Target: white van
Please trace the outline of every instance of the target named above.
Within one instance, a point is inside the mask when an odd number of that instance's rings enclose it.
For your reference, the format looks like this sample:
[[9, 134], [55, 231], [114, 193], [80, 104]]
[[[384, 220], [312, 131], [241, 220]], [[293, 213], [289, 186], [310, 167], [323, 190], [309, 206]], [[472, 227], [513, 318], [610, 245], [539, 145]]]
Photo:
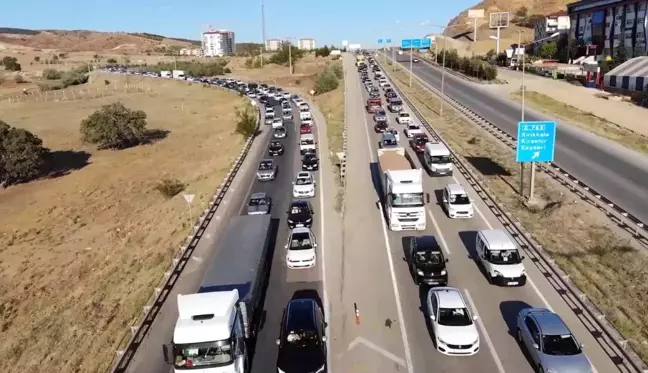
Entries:
[[473, 201], [467, 193], [461, 184], [447, 184], [444, 188], [442, 197], [444, 209], [450, 218], [472, 218], [474, 215]]
[[426, 167], [432, 175], [444, 175], [451, 176], [453, 172], [453, 165], [450, 152], [448, 148], [444, 144], [435, 142], [429, 142], [425, 144], [424, 155], [424, 162]]
[[300, 110], [300, 120], [302, 120], [311, 119], [312, 117], [310, 110], [307, 108], [302, 107]]
[[505, 286], [523, 286], [526, 282], [526, 272], [523, 262], [524, 258], [519, 251], [516, 245], [505, 231], [498, 229], [491, 229], [478, 231], [476, 241], [477, 260], [479, 264], [483, 266], [490, 283]]
[[299, 148], [300, 146], [300, 152], [302, 155], [310, 151], [311, 152], [315, 152], [316, 148], [316, 144], [314, 136], [312, 133], [308, 133], [310, 134], [301, 134], [300, 137]]

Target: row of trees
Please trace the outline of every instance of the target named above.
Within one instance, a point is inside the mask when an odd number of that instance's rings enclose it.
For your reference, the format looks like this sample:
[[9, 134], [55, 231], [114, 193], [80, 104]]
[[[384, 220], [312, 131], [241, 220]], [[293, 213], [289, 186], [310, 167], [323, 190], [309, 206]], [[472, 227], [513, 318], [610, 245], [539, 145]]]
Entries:
[[[497, 70], [491, 59], [488, 61], [484, 61], [484, 59], [479, 57], [474, 57], [470, 58], [466, 57], [459, 57], [459, 56], [456, 50], [452, 49], [445, 52], [445, 66], [451, 69], [467, 75], [475, 77], [481, 80], [491, 81], [497, 78]], [[443, 54], [439, 53], [436, 57], [437, 64], [443, 64]]]
[[44, 70], [42, 76], [47, 82], [38, 83], [39, 88], [44, 91], [64, 89], [68, 87], [87, 83], [89, 79], [89, 73], [90, 71], [88, 66], [83, 66], [66, 71], [61, 71], [49, 68]]
[[[42, 144], [44, 143], [39, 137], [24, 129], [14, 127], [5, 122], [0, 120], [0, 185], [4, 187], [18, 183], [25, 182], [49, 175], [54, 166], [52, 152]], [[146, 113], [140, 110], [130, 110], [120, 103], [114, 103], [102, 107], [81, 122], [80, 127], [81, 140], [85, 143], [96, 145], [98, 149], [123, 149], [151, 141], [151, 132], [147, 130]]]
[[188, 75], [199, 77], [216, 76], [231, 73], [231, 70], [226, 66], [228, 62], [226, 59], [215, 59], [208, 63], [203, 63], [186, 61], [168, 62], [159, 62], [158, 64], [150, 66], [146, 66], [142, 69], [145, 71], [158, 73], [165, 70], [175, 70], [173, 69], [183, 70]]

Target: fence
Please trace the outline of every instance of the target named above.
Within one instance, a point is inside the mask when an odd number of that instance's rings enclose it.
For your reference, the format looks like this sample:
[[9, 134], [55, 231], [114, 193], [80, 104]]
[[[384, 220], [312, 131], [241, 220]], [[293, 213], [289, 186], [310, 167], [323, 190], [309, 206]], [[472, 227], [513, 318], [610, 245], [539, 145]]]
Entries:
[[88, 87], [72, 88], [48, 91], [30, 91], [2, 98], [11, 104], [17, 103], [34, 102], [63, 102], [78, 101], [113, 96], [119, 94], [151, 93], [153, 91], [150, 86], [142, 83], [136, 84], [127, 84], [122, 85], [116, 84], [106, 85], [103, 87]]
[[[594, 304], [587, 297], [570, 279], [569, 275], [562, 270], [551, 257], [514, 216], [499, 200], [479, 176], [479, 172], [472, 167], [463, 157], [454, 152], [443, 138], [439, 135], [396, 84], [395, 89], [408, 105], [414, 114], [426, 128], [435, 140], [445, 144], [449, 148], [458, 169], [501, 223], [527, 254], [552, 286], [571, 309], [617, 367], [624, 373], [648, 373], [648, 367], [620, 333], [607, 321], [604, 313]], [[492, 135], [511, 146], [511, 141], [509, 136], [492, 124], [446, 95], [445, 100], [462, 115], [484, 128]], [[540, 167], [547, 172], [563, 172], [568, 182], [575, 184], [570, 189], [574, 190], [580, 183], [556, 166]], [[440, 97], [441, 93], [433, 87], [416, 77], [423, 86]], [[596, 194], [596, 206], [600, 206], [599, 200], [603, 198], [600, 194]], [[585, 193], [583, 198], [587, 198], [589, 193]]]

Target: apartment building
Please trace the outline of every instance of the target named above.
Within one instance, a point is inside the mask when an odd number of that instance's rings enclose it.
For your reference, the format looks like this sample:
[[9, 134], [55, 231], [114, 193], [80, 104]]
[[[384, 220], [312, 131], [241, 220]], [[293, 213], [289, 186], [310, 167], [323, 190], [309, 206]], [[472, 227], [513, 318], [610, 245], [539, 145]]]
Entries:
[[268, 51], [276, 51], [280, 48], [282, 44], [282, 40], [278, 39], [269, 39], [265, 41], [265, 49]]
[[302, 50], [312, 50], [316, 49], [315, 42], [315, 40], [311, 38], [303, 38], [298, 41], [298, 48]]
[[219, 30], [215, 31], [207, 31], [202, 34], [202, 49], [204, 57], [215, 57], [230, 56], [236, 54], [235, 40], [235, 36], [234, 32], [225, 30]]

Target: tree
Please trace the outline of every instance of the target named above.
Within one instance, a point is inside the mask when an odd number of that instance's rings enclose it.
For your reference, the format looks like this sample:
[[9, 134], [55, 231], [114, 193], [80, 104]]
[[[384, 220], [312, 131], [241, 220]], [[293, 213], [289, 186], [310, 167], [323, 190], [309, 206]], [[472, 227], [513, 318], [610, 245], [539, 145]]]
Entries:
[[327, 67], [326, 69], [318, 74], [316, 78], [315, 86], [315, 90], [317, 95], [328, 92], [334, 90], [339, 87], [339, 82], [337, 77], [333, 69]]
[[279, 50], [273, 54], [269, 61], [271, 63], [279, 65], [288, 65], [290, 58], [294, 66], [295, 62], [302, 58], [304, 54], [304, 51], [289, 45], [290, 44], [283, 44]]
[[35, 56], [34, 59], [35, 62], [39, 62], [40, 60], [40, 56]]
[[325, 45], [324, 47], [316, 49], [315, 52], [315, 56], [318, 57], [327, 57], [331, 54], [330, 53], [331, 50]]
[[87, 143], [98, 145], [98, 149], [123, 149], [143, 143], [146, 139], [147, 116], [145, 112], [140, 110], [131, 110], [127, 108], [121, 103], [115, 103], [103, 106], [81, 122], [80, 129], [82, 140]]
[[47, 80], [56, 80], [61, 79], [62, 74], [61, 73], [61, 72], [55, 69], [45, 69], [44, 71], [43, 69], [42, 77]]
[[237, 119], [236, 132], [242, 135], [243, 137], [248, 138], [248, 137], [256, 134], [258, 125], [256, 111], [250, 104], [245, 104], [244, 108], [237, 107], [235, 112]]
[[116, 64], [117, 62], [118, 61], [114, 58], [108, 58], [106, 62], [110, 64]]
[[568, 42], [569, 46], [569, 58], [572, 59], [577, 59], [581, 54], [585, 45], [582, 39], [573, 39], [570, 37]]
[[553, 41], [549, 42], [547, 42], [542, 44], [540, 47], [540, 56], [547, 59], [552, 59], [556, 57], [558, 51], [557, 42]]
[[613, 65], [612, 69], [622, 64], [628, 60], [627, 51], [625, 45], [621, 45], [615, 48], [615, 54], [613, 60]]
[[19, 182], [23, 182], [31, 180], [40, 176], [46, 171], [51, 159], [49, 150], [42, 145], [42, 140], [27, 130], [15, 128], [0, 120], [0, 185], [7, 186]]
[[2, 59], [2, 64], [7, 71], [21, 71], [21, 65], [20, 65], [15, 57], [14, 57], [7, 56]]
[[522, 18], [526, 18], [528, 14], [528, 8], [525, 6], [519, 7], [515, 14], [517, 17]]

